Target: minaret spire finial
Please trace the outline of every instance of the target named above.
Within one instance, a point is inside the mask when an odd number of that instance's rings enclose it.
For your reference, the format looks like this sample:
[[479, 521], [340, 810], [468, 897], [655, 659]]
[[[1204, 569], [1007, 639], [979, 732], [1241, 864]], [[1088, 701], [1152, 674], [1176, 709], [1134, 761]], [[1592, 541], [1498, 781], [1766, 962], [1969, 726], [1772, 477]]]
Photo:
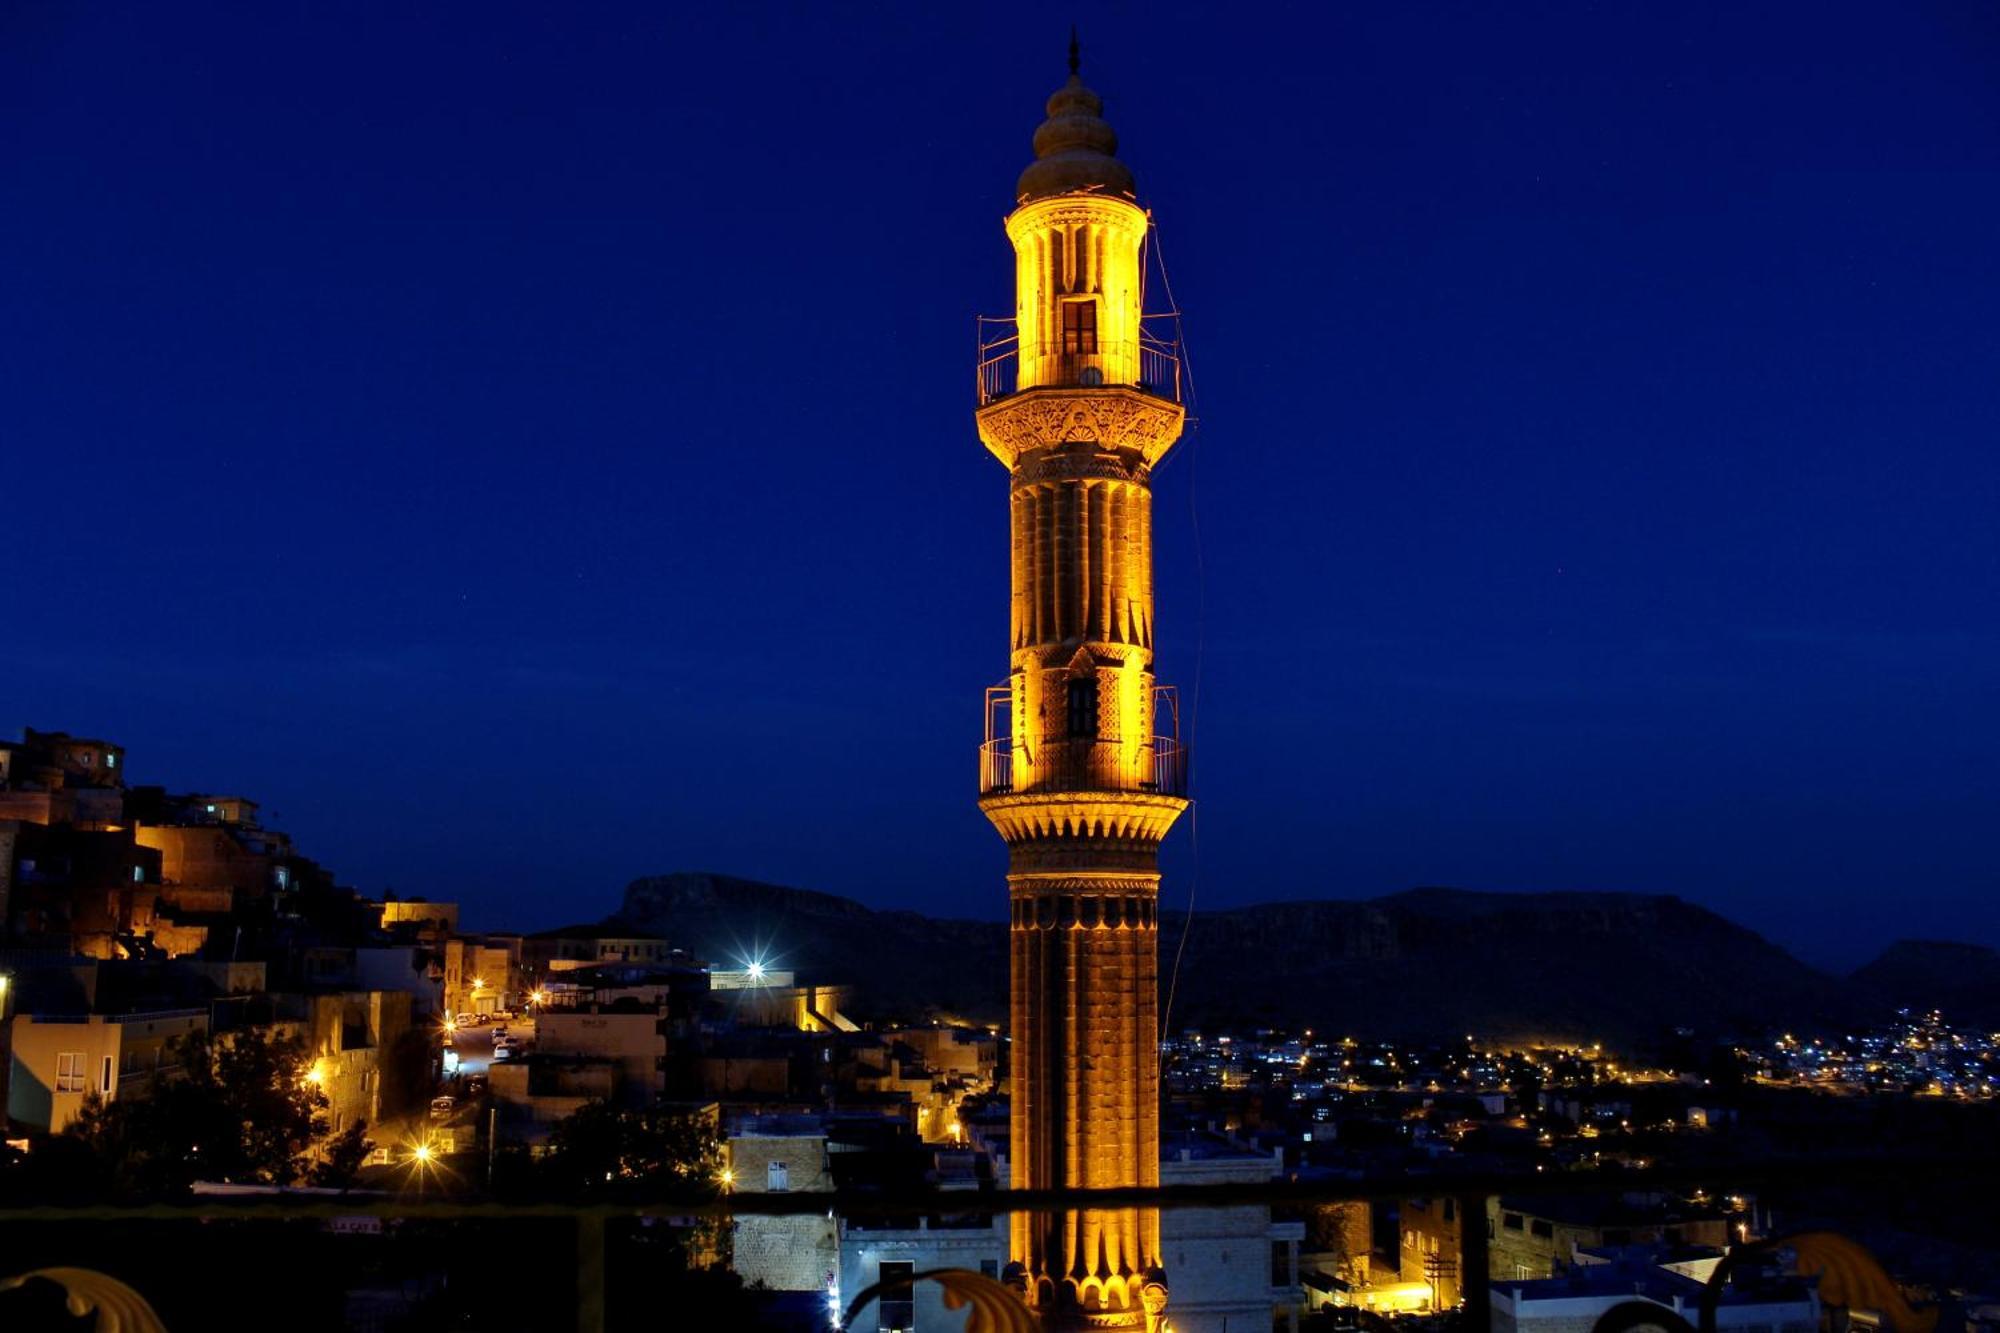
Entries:
[[1071, 76], [1078, 76], [1080, 65], [1080, 46], [1076, 27], [1073, 23], [1070, 40], [1068, 62]]

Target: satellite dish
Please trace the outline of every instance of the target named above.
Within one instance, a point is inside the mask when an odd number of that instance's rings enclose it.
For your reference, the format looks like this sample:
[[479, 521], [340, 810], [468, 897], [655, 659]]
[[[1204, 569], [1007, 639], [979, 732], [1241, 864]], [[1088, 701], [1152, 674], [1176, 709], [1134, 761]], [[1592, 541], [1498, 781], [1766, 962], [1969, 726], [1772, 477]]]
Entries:
[[1100, 387], [1104, 381], [1102, 370], [1094, 366], [1083, 368], [1079, 375], [1079, 383], [1085, 387]]

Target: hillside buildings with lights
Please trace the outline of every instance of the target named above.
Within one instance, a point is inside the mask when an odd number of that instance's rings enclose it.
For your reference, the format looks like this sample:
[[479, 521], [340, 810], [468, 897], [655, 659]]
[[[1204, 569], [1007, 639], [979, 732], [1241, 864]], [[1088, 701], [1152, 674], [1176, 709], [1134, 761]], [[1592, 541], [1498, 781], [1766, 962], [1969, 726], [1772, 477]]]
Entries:
[[416, 1112], [428, 1100], [438, 1058], [432, 1031], [445, 1012], [446, 953], [461, 946], [454, 905], [410, 902], [372, 903], [336, 885], [331, 874], [265, 821], [258, 802], [244, 795], [173, 792], [132, 783], [126, 747], [111, 741], [30, 729], [16, 742], [0, 742], [0, 1099], [14, 1137], [60, 1132], [89, 1100], [143, 1096], [179, 1075], [177, 1044], [196, 1032], [220, 1035], [250, 1027], [300, 1041], [307, 1054], [303, 1075], [327, 1092], [329, 1124], [382, 1123]]

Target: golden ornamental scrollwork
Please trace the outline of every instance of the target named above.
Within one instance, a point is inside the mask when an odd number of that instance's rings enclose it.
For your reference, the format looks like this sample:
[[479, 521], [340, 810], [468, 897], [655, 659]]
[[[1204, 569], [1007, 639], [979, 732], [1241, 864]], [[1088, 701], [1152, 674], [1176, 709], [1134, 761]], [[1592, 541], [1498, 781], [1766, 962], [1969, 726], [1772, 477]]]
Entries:
[[37, 1270], [0, 1280], [0, 1292], [15, 1289], [34, 1279], [44, 1279], [64, 1290], [66, 1311], [75, 1319], [94, 1314], [97, 1333], [166, 1333], [165, 1326], [147, 1300], [132, 1287], [104, 1273], [75, 1267], [55, 1267]]
[[1107, 451], [1134, 450], [1149, 468], [1168, 451], [1181, 432], [1185, 412], [1180, 405], [1122, 385], [1092, 389], [1060, 388], [1029, 389], [981, 409], [976, 416], [981, 442], [1012, 470], [1026, 454], [1071, 443], [1091, 443]]
[[[921, 1281], [935, 1281], [943, 1290], [943, 1306], [948, 1310], [970, 1309], [964, 1333], [1040, 1333], [1041, 1325], [1016, 1291], [978, 1273], [961, 1269], [936, 1269], [917, 1273], [895, 1285], [900, 1289]], [[890, 1284], [880, 1282], [866, 1288], [852, 1300], [840, 1325], [844, 1328], [854, 1327], [867, 1306], [879, 1299]]]

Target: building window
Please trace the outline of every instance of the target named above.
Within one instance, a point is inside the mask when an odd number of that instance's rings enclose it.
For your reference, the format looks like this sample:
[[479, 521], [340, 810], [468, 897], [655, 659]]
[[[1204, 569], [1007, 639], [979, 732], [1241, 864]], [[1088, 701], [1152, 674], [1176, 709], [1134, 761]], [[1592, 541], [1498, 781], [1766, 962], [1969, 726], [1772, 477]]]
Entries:
[[979, 1260], [979, 1270], [982, 1276], [992, 1279], [997, 1279], [999, 1275], [999, 1260], [991, 1258]]
[[144, 882], [144, 870], [142, 866], [134, 866], [132, 869], [132, 878], [134, 882]]
[[112, 1093], [114, 1085], [114, 1061], [112, 1056], [106, 1056], [102, 1059], [101, 1082], [100, 1092], [107, 1097]]
[[116, 768], [117, 764], [117, 754], [107, 752], [105, 759], [105, 766], [108, 768]]
[[1517, 1213], [1507, 1213], [1503, 1215], [1503, 1225], [1507, 1230], [1520, 1231], [1525, 1227], [1522, 1215]]
[[1533, 1235], [1540, 1238], [1549, 1239], [1553, 1237], [1553, 1228], [1551, 1222], [1541, 1219], [1533, 1219], [1530, 1228]]
[[1062, 307], [1063, 351], [1065, 355], [1094, 354], [1098, 351], [1097, 332], [1097, 302], [1093, 299], [1065, 301]]
[[914, 1305], [912, 1281], [915, 1265], [910, 1261], [884, 1261], [879, 1264], [878, 1279], [881, 1284], [881, 1293], [878, 1300], [879, 1326], [883, 1333], [906, 1333], [914, 1328]]
[[767, 1164], [767, 1190], [774, 1192], [782, 1192], [789, 1189], [788, 1176], [788, 1163], [781, 1161], [774, 1161]]
[[59, 1093], [80, 1093], [85, 1091], [85, 1055], [81, 1052], [61, 1052], [57, 1054], [55, 1091]]
[[1283, 1287], [1292, 1285], [1295, 1281], [1291, 1263], [1291, 1253], [1289, 1243], [1284, 1241], [1273, 1241], [1271, 1245], [1271, 1278], [1273, 1286]]
[[1072, 738], [1093, 739], [1098, 736], [1098, 680], [1093, 674], [1088, 676], [1070, 678], [1067, 687], [1067, 735]]

